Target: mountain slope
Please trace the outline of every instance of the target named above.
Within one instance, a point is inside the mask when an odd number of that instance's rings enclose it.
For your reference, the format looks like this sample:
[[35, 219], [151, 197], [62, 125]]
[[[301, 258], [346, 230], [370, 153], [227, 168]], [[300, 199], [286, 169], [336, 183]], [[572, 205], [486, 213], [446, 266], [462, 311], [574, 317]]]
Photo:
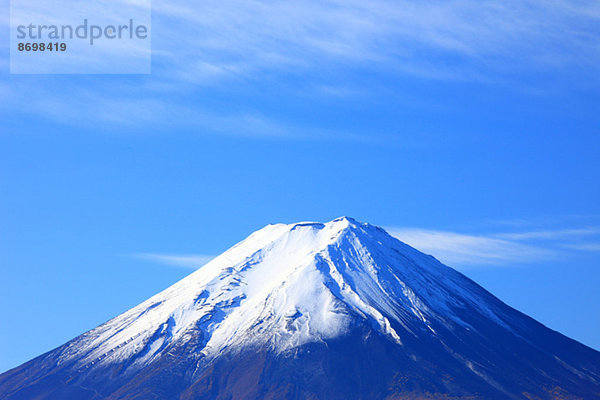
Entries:
[[263, 228], [184, 279], [136, 307], [48, 353], [0, 375], [0, 399], [312, 399], [480, 398], [485, 399], [600, 399], [600, 354], [551, 330], [511, 308], [461, 274], [389, 236], [383, 229], [342, 217], [328, 223], [276, 224]]

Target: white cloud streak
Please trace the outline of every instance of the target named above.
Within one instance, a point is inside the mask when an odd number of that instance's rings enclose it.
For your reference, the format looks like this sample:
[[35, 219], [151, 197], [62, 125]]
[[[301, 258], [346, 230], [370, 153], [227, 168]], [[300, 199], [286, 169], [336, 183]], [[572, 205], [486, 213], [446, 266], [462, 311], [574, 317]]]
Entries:
[[[334, 61], [347, 63], [356, 61], [379, 62], [402, 69], [400, 63], [387, 63], [392, 60], [413, 64], [423, 53], [417, 50], [425, 47], [432, 51], [440, 51], [476, 59], [488, 55], [536, 58], [546, 63], [552, 54], [560, 62], [575, 62], [563, 53], [551, 54], [559, 48], [570, 52], [591, 51], [587, 57], [599, 54], [593, 40], [599, 35], [592, 25], [600, 19], [600, 8], [596, 2], [585, 3], [566, 0], [545, 1], [533, 0], [500, 2], [455, 0], [427, 2], [376, 0], [370, 2], [329, 0], [264, 1], [258, 0], [209, 0], [191, 5], [180, 0], [153, 0], [153, 46], [156, 57], [169, 60], [169, 65], [176, 65], [189, 80], [210, 79], [220, 75], [238, 74], [264, 68], [295, 68]], [[107, 8], [104, 13], [119, 13], [117, 9]], [[550, 46], [539, 48], [540, 41]], [[36, 10], [35, 1], [29, 7]]]
[[432, 255], [451, 266], [507, 265], [533, 262], [552, 258], [556, 254], [550, 250], [507, 240], [484, 236], [463, 234], [453, 232], [419, 229], [391, 228], [387, 231], [400, 240], [419, 250]]
[[570, 244], [566, 244], [565, 247], [570, 249], [595, 252], [600, 251], [600, 242], [594, 242], [592, 243], [584, 243]]
[[526, 232], [516, 233], [496, 234], [495, 237], [500, 238], [514, 240], [542, 239], [553, 240], [551, 239], [564, 240], [565, 238], [587, 236], [600, 233], [600, 229], [594, 227], [590, 228], [555, 230], [543, 230]]
[[[154, 37], [156, 45], [163, 50], [158, 56], [176, 61], [174, 77], [198, 82], [228, 75], [251, 75], [262, 70], [302, 70], [329, 65], [367, 65], [407, 74], [439, 79], [481, 79], [497, 74], [531, 68], [557, 69], [570, 64], [585, 65], [595, 70], [600, 53], [597, 43], [599, 32], [594, 27], [600, 20], [600, 8], [596, 2], [516, 0], [502, 2], [492, 1], [433, 1], [427, 2], [376, 0], [367, 2], [354, 0], [312, 0], [278, 1], [242, 0], [206, 1], [190, 6], [177, 1], [170, 2], [154, 0], [153, 5], [156, 22], [154, 30], [162, 33]], [[197, 50], [182, 54], [182, 48], [172, 45], [178, 35], [186, 35], [185, 46]], [[446, 62], [438, 62], [441, 56]]]
[[132, 254], [133, 257], [149, 261], [156, 263], [179, 267], [195, 269], [202, 267], [215, 257], [211, 255], [191, 254], [181, 255], [168, 254], [146, 253]]
[[[289, 90], [290, 95], [306, 90], [314, 90], [315, 95], [324, 97], [361, 96], [365, 91], [357, 79], [343, 79], [344, 73], [355, 70], [449, 81], [505, 82], [521, 74], [551, 73], [576, 75], [587, 87], [600, 83], [600, 6], [598, 2], [567, 0], [450, 1], [376, 0], [366, 2], [355, 0], [294, 0], [290, 1], [242, 0], [208, 0], [191, 5], [180, 0], [154, 0], [152, 6], [152, 33], [153, 63], [151, 76], [117, 83], [110, 81], [96, 88], [85, 78], [54, 83], [52, 77], [31, 77], [10, 81], [9, 101], [0, 106], [0, 112], [9, 115], [23, 111], [65, 124], [89, 126], [96, 123], [128, 128], [134, 125], [156, 127], [156, 121], [174, 121], [200, 133], [236, 136], [287, 139], [311, 139], [315, 137], [339, 140], [354, 133], [322, 132], [312, 133], [315, 127], [303, 126], [252, 110], [213, 111], [190, 99], [206, 86], [217, 87], [273, 80], [288, 82], [286, 78], [302, 76], [301, 83], [281, 85], [281, 91]], [[108, 6], [106, 13], [119, 13], [119, 9]], [[34, 11], [39, 0], [33, 0], [28, 6]], [[0, 25], [9, 25], [7, 19], [0, 19]], [[516, 87], [523, 89], [522, 81]]]
[[445, 231], [410, 228], [391, 227], [387, 229], [390, 234], [421, 251], [433, 255], [441, 261], [451, 266], [465, 268], [490, 265], [503, 266], [520, 265], [546, 261], [563, 257], [567, 255], [567, 251], [600, 251], [600, 242], [589, 242], [590, 236], [593, 240], [600, 232], [597, 227], [570, 229], [544, 230], [508, 233], [477, 235]]

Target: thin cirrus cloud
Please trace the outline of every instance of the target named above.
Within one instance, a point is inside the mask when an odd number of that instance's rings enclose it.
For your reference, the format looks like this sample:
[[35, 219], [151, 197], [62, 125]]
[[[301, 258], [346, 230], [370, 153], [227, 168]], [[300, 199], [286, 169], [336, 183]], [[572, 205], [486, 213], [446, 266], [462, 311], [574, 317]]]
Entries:
[[169, 254], [147, 253], [138, 253], [133, 255], [133, 257], [156, 263], [166, 265], [185, 268], [197, 269], [203, 266], [216, 257], [212, 255], [192, 254]]
[[[153, 0], [152, 5], [152, 49], [157, 69], [152, 73], [164, 81], [210, 84], [229, 76], [250, 77], [268, 70], [294, 72], [334, 65], [343, 67], [356, 66], [390, 70], [402, 74], [417, 75], [427, 78], [461, 80], [479, 79], [500, 73], [543, 66], [556, 70], [571, 65], [586, 66], [596, 71], [600, 50], [596, 44], [599, 37], [600, 7], [597, 2], [568, 0], [510, 0], [506, 1], [438, 0], [425, 2], [410, 0], [374, 0], [367, 2], [355, 0], [307, 0], [285, 1], [247, 0], [208, 0], [191, 5], [183, 0]], [[125, 18], [128, 13], [123, 7], [146, 3], [123, 0], [109, 2], [95, 0], [86, 3], [86, 7], [94, 11], [94, 18]], [[62, 8], [56, 22], [81, 19], [81, 7], [67, 7], [72, 0], [61, 0]], [[39, 0], [19, 2], [34, 21], [36, 12], [47, 19], [47, 4]], [[0, 19], [1, 25], [9, 25], [9, 19]]]
[[592, 252], [600, 251], [600, 241], [598, 242], [588, 242], [573, 244], [566, 244], [565, 247], [570, 249], [586, 251], [594, 251]]
[[495, 237], [513, 240], [542, 239], [552, 240], [553, 239], [559, 240], [592, 235], [600, 233], [600, 229], [595, 227], [589, 227], [587, 228], [555, 230], [540, 230], [516, 233], [507, 233], [494, 235], [497, 236]]
[[502, 265], [508, 265], [512, 263], [532, 262], [550, 258], [555, 255], [554, 251], [522, 243], [515, 241], [480, 235], [473, 235], [444, 231], [407, 228], [391, 228], [387, 231], [400, 240], [426, 253], [433, 255], [441, 261], [452, 266]]
[[[169, 68], [173, 78], [201, 82], [232, 75], [251, 75], [262, 70], [302, 70], [334, 64], [369, 66], [427, 78], [461, 80], [486, 79], [496, 74], [523, 69], [543, 67], [554, 69], [576, 64], [594, 69], [600, 53], [595, 43], [600, 35], [595, 27], [600, 20], [600, 8], [597, 3], [566, 0], [541, 1], [533, 0], [500, 2], [488, 1], [433, 1], [427, 2], [375, 0], [370, 2], [329, 0], [322, 1], [304, 0], [289, 2], [269, 2], [257, 0], [209, 0], [192, 6], [179, 2], [154, 1], [155, 30], [167, 33], [152, 39], [163, 52], [158, 53], [159, 61], [169, 59]], [[184, 42], [199, 50], [182, 54], [172, 39], [183, 34], [189, 39]], [[441, 56], [446, 60], [442, 63], [437, 62]]]
[[478, 235], [446, 231], [411, 228], [392, 227], [388, 228], [388, 232], [400, 240], [426, 253], [433, 255], [441, 261], [451, 266], [461, 268], [469, 268], [483, 266], [503, 266], [520, 265], [541, 262], [560, 258], [574, 251], [586, 252], [593, 251], [600, 251], [600, 242], [594, 241], [600, 232], [597, 227], [569, 229], [546, 230]]
[[[308, 134], [312, 129], [259, 112], [216, 112], [189, 99], [199, 87], [210, 86], [217, 89], [267, 79], [287, 82], [279, 89], [292, 95], [309, 90], [322, 97], [354, 97], [370, 91], [360, 86], [360, 79], [346, 79], [343, 74], [350, 71], [368, 71], [400, 77], [406, 76], [445, 81], [472, 81], [504, 83], [523, 74], [544, 72], [575, 77], [574, 82], [598, 82], [600, 66], [600, 6], [597, 2], [568, 0], [449, 1], [327, 0], [268, 1], [264, 0], [208, 0], [191, 5], [180, 0], [154, 0], [152, 6], [152, 72], [151, 76], [105, 81], [99, 89], [90, 79], [64, 80], [50, 76], [31, 76], [21, 80], [11, 80], [7, 96], [11, 101], [0, 104], [0, 114], [27, 113], [50, 118], [62, 124], [89, 125], [94, 122], [128, 125], [135, 121], [142, 126], [156, 127], [156, 120], [188, 121], [195, 130], [214, 134], [289, 139], [322, 137]], [[101, 2], [106, 13], [119, 15], [119, 2], [108, 4]], [[78, 110], [74, 117], [64, 118], [64, 110]], [[343, 135], [331, 132], [324, 136], [337, 140]], [[287, 78], [302, 75], [301, 83], [293, 83]], [[39, 0], [26, 3], [34, 11]], [[8, 19], [0, 19], [0, 25], [9, 25]], [[7, 51], [0, 61], [7, 64]], [[513, 86], [522, 89], [523, 81]]]

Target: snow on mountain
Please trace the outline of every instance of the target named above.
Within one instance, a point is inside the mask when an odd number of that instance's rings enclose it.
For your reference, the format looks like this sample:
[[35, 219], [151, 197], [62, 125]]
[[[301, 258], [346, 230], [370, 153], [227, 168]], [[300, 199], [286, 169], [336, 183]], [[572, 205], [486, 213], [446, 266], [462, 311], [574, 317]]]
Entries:
[[[379, 228], [347, 218], [340, 218], [327, 223], [269, 224], [184, 279], [136, 307], [84, 335], [70, 345], [61, 360], [76, 358], [82, 366], [120, 361], [141, 354], [131, 368], [141, 367], [158, 355], [170, 343], [187, 340], [198, 331], [203, 332], [205, 344], [200, 356], [214, 357], [223, 351], [266, 343], [279, 352], [310, 342], [315, 342], [338, 336], [348, 331], [356, 315], [370, 322], [376, 330], [401, 344], [403, 340], [390, 324], [390, 318], [412, 333], [425, 326], [434, 334], [430, 321], [452, 321], [468, 327], [467, 323], [451, 311], [451, 307], [474, 307], [506, 329], [510, 329], [494, 307], [478, 299], [478, 287], [469, 287], [467, 280], [430, 256], [425, 256], [395, 239]], [[415, 317], [422, 325], [414, 324]]]
[[111, 399], [165, 398], [174, 399], [299, 399], [398, 398], [401, 393], [421, 398], [457, 398], [514, 399], [600, 398], [600, 354], [551, 330], [511, 308], [461, 274], [396, 239], [378, 227], [344, 217], [325, 223], [274, 224], [264, 227], [174, 285], [128, 311], [52, 351], [0, 376], [0, 399], [52, 398]]

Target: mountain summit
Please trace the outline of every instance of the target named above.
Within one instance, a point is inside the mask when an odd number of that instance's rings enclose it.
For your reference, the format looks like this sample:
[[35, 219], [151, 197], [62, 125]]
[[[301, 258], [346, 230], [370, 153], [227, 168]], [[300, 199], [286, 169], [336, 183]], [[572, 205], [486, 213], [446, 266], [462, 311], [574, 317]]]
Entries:
[[182, 280], [134, 308], [71, 341], [0, 376], [0, 399], [207, 399], [303, 399], [370, 399], [600, 399], [600, 353], [549, 329], [508, 306], [458, 272], [390, 236], [383, 229], [344, 217], [325, 223], [274, 224], [264, 227]]

